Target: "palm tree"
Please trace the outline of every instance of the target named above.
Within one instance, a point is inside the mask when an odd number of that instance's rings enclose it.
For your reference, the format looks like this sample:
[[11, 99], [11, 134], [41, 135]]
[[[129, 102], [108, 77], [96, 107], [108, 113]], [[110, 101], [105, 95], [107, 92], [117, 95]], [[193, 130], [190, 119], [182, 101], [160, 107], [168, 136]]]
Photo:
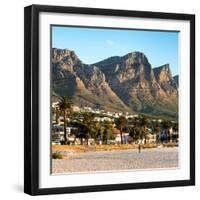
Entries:
[[153, 122], [152, 125], [153, 132], [156, 134], [156, 142], [159, 142], [160, 138], [160, 132], [161, 130], [160, 125], [161, 127], [160, 122], [156, 121], [157, 122]]
[[140, 138], [141, 140], [141, 136], [140, 132], [141, 134], [140, 126], [134, 125], [132, 126], [130, 126], [129, 129], [129, 135], [133, 138], [133, 142], [134, 140], [135, 142], [139, 140]]
[[76, 132], [77, 136], [77, 137], [81, 139], [81, 144], [83, 144], [83, 139], [85, 139], [87, 143], [88, 146], [89, 144], [89, 139], [91, 138], [95, 138], [96, 132], [96, 126], [95, 128], [96, 124], [94, 122], [94, 115], [90, 113], [85, 113], [87, 112], [83, 113], [82, 114], [82, 120], [78, 120], [76, 124], [77, 128], [78, 126], [77, 134]]
[[73, 105], [71, 97], [63, 96], [62, 95], [61, 100], [59, 104], [59, 108], [62, 113], [63, 113], [64, 123], [64, 141], [66, 145], [67, 141], [67, 135], [66, 128], [67, 124], [66, 119], [67, 115], [69, 115], [72, 110], [72, 105]]
[[125, 127], [126, 127], [127, 123], [127, 119], [123, 116], [119, 117], [116, 121], [117, 127], [119, 128], [120, 132], [121, 140], [121, 144], [123, 144], [122, 132]]
[[114, 134], [113, 136], [112, 127], [112, 123], [111, 123], [107, 121], [106, 120], [103, 124], [104, 129], [103, 134], [103, 141], [107, 142], [105, 143], [108, 144], [108, 140], [116, 139], [115, 138]]
[[144, 115], [141, 120], [141, 125], [143, 128], [143, 132], [142, 130], [143, 134], [143, 135], [145, 139], [144, 143], [145, 142], [146, 145], [146, 138], [147, 140], [146, 136], [147, 138], [146, 134], [147, 135], [146, 131], [148, 122], [147, 123], [147, 119]]

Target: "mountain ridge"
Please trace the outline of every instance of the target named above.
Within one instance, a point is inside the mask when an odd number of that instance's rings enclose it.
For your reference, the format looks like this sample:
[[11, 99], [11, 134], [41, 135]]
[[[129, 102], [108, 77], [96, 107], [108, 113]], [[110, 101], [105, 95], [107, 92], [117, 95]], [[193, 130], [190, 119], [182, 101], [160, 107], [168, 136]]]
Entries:
[[150, 114], [157, 116], [166, 116], [173, 119], [177, 118], [178, 106], [178, 78], [175, 79], [172, 75], [169, 64], [164, 65], [159, 67], [153, 68], [145, 54], [141, 52], [131, 52], [123, 56], [113, 56], [96, 63], [89, 65], [83, 63], [73, 51], [66, 49], [58, 49], [54, 48], [52, 51], [52, 71], [53, 91], [59, 95], [72, 96], [76, 104], [80, 106], [88, 106], [95, 107], [96, 104], [100, 104], [103, 109], [115, 111], [136, 112]]

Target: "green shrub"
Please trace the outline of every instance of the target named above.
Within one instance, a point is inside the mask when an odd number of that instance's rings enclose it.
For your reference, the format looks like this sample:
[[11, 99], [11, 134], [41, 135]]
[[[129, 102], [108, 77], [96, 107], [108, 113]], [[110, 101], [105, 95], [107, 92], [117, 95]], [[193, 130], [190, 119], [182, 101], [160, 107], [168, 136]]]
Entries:
[[66, 145], [65, 141], [60, 141], [61, 145]]
[[62, 159], [64, 157], [59, 153], [56, 152], [52, 154], [52, 158], [55, 159]]

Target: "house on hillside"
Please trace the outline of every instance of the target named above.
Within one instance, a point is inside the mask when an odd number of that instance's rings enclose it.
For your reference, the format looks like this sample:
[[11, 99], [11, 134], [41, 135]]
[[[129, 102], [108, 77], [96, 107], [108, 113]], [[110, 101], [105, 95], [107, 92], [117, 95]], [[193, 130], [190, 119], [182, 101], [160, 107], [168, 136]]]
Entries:
[[96, 117], [95, 116], [94, 121], [98, 122], [102, 122], [106, 121], [110, 122], [114, 120], [113, 119], [109, 117], [103, 116], [105, 117]]

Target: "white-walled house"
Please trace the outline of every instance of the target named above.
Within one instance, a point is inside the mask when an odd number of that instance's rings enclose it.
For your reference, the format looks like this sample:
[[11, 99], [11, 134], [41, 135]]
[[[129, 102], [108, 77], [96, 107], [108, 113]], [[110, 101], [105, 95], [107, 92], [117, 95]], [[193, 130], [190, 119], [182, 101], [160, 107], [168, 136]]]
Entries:
[[[115, 138], [115, 142], [117, 143], [121, 143], [121, 137], [120, 130], [114, 127], [112, 129], [112, 133], [114, 134]], [[130, 137], [128, 132], [122, 132], [122, 136], [123, 142], [124, 144], [129, 143], [133, 141], [132, 137]]]
[[[64, 127], [59, 125], [54, 125], [52, 128], [52, 142], [59, 142], [64, 141]], [[66, 127], [67, 139], [69, 141], [73, 142], [75, 137], [74, 136], [72, 133], [73, 128], [74, 130], [77, 128], [71, 127]]]
[[146, 137], [146, 143], [151, 144], [152, 143], [156, 143], [157, 139], [157, 135], [156, 134], [148, 133]]

